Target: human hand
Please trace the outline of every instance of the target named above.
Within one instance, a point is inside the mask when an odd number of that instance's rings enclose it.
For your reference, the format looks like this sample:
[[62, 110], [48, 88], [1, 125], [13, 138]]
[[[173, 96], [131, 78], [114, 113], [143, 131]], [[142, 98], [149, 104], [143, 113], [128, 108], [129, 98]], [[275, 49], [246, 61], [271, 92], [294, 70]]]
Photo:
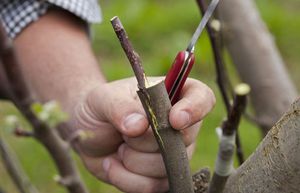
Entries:
[[[78, 130], [82, 129], [93, 133], [92, 137], [80, 142], [79, 146], [79, 153], [88, 170], [98, 178], [115, 186], [125, 192], [135, 193], [146, 192], [166, 192], [168, 188], [166, 173], [161, 155], [151, 129], [150, 130], [146, 116], [138, 97], [136, 93], [137, 88], [137, 84], [134, 78], [130, 78], [109, 83], [102, 84], [90, 91], [82, 102], [75, 107], [72, 124], [74, 128]], [[184, 142], [187, 148], [189, 158], [191, 158], [194, 148], [194, 143], [197, 136], [202, 118], [211, 110], [215, 102], [214, 96], [211, 90], [205, 85], [198, 80], [188, 79], [182, 90], [182, 95], [180, 100], [171, 108], [169, 118], [170, 122], [174, 129], [180, 130], [183, 135]], [[158, 78], [151, 78], [152, 81]]]

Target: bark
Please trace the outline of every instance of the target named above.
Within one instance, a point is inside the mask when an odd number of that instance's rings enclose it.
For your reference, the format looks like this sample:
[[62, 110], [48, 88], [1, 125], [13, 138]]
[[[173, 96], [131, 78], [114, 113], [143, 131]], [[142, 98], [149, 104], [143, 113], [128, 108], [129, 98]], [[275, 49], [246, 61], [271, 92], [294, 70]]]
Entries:
[[257, 117], [257, 121], [263, 130], [264, 135], [288, 108], [289, 104], [296, 99], [297, 91], [289, 78], [283, 61], [275, 44], [272, 36], [261, 19], [253, 0], [227, 0], [221, 2], [219, 6], [219, 15], [223, 25], [222, 32], [226, 45], [234, 63], [243, 81], [247, 83], [251, 86], [251, 98]]
[[[247, 96], [250, 90], [249, 86], [244, 84], [240, 84], [235, 88], [235, 92], [234, 101], [227, 118], [222, 125], [222, 133], [220, 137], [219, 149], [217, 158], [215, 166], [215, 169], [212, 180], [211, 180], [208, 192], [211, 193], [222, 193], [228, 177], [231, 175], [233, 168], [233, 157], [235, 148], [235, 144], [236, 132], [237, 132], [241, 117], [244, 112], [247, 102]], [[241, 155], [243, 159], [243, 155]]]
[[166, 90], [164, 82], [158, 84], [148, 88], [145, 90], [139, 90], [138, 94], [145, 110], [150, 123], [157, 142], [158, 142], [163, 158], [169, 181], [170, 193], [193, 193], [192, 177], [190, 173], [189, 163], [187, 154], [185, 146], [183, 142], [182, 136], [180, 132], [172, 128], [169, 122], [169, 112], [171, 108], [171, 105], [168, 94]]
[[[171, 104], [164, 82], [155, 85], [147, 88], [149, 84], [141, 64], [141, 60], [138, 54], [135, 52], [126, 32], [121, 22], [117, 16], [116, 16], [111, 19], [111, 23], [123, 49], [127, 56], [137, 79], [139, 89], [138, 94], [148, 118], [150, 124], [154, 135], [159, 146], [167, 173], [169, 184], [170, 193], [194, 193], [192, 178], [190, 171], [188, 158], [185, 146], [180, 132], [172, 128], [169, 122], [169, 112], [171, 108]], [[198, 179], [197, 184], [200, 185], [206, 184], [200, 173], [198, 176], [193, 179]], [[206, 189], [202, 185], [199, 189]]]
[[148, 85], [146, 76], [145, 75], [141, 62], [141, 60], [137, 52], [135, 52], [126, 32], [120, 20], [117, 16], [116, 16], [111, 19], [111, 23], [117, 36], [126, 55], [131, 65], [138, 82], [138, 86], [141, 90], [141, 88], [145, 88]]
[[192, 177], [194, 186], [194, 189], [195, 193], [205, 193], [208, 189], [210, 177], [210, 173], [209, 168], [204, 168], [194, 174]]
[[[218, 86], [227, 113], [229, 113], [231, 107], [230, 100], [230, 94], [234, 95], [233, 94], [229, 92], [232, 90], [227, 91], [230, 85], [226, 71], [225, 66], [222, 47], [221, 34], [219, 29], [214, 29], [212, 26], [211, 21], [207, 23], [206, 28], [211, 45], [214, 58], [216, 77], [216, 82]], [[207, 5], [205, 0], [196, 0], [196, 2], [201, 13], [202, 17], [203, 17], [207, 9]]]
[[268, 133], [257, 149], [236, 172], [229, 177], [225, 188], [224, 193], [230, 193], [234, 192], [239, 193], [254, 193], [258, 192], [265, 193], [280, 193], [287, 192], [294, 193], [299, 192], [300, 188], [300, 112], [300, 97], [285, 114]]

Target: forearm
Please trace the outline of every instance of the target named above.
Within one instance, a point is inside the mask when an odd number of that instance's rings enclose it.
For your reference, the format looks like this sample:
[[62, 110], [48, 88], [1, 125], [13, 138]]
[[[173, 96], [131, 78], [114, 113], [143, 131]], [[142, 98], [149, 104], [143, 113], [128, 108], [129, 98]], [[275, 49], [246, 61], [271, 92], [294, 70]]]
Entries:
[[98, 67], [97, 61], [92, 51], [89, 39], [85, 30], [85, 26], [83, 22], [74, 16], [65, 11], [59, 10], [51, 10], [36, 22], [28, 26], [15, 40], [15, 46], [22, 65], [22, 69], [26, 79], [32, 91], [38, 99], [44, 102], [50, 100], [56, 100], [61, 103], [64, 109], [71, 113], [73, 105], [88, 91], [97, 85], [102, 84], [105, 80]]

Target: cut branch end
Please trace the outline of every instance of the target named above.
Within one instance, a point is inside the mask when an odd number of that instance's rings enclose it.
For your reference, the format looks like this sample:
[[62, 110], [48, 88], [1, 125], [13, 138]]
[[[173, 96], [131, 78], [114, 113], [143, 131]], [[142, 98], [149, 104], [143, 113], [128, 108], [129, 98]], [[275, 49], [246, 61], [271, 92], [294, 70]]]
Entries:
[[249, 85], [245, 83], [242, 83], [238, 85], [235, 87], [235, 92], [236, 94], [241, 96], [243, 95], [247, 95], [249, 94], [251, 89]]

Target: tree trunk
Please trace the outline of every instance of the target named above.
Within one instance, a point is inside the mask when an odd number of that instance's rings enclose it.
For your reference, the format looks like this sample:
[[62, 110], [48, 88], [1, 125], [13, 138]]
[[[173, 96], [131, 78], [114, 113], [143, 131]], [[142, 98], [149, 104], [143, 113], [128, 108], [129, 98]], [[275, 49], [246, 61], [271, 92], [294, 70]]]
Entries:
[[272, 36], [261, 19], [253, 0], [223, 0], [219, 6], [219, 15], [223, 25], [222, 32], [227, 48], [238, 71], [242, 80], [251, 86], [251, 98], [257, 118], [257, 121], [263, 130], [264, 135], [269, 130], [288, 108], [289, 104], [296, 98], [297, 94], [295, 87], [289, 78], [283, 61], [275, 44]]
[[255, 193], [259, 192], [264, 193], [294, 193], [299, 192], [300, 188], [300, 112], [300, 97], [292, 106], [288, 112], [284, 115], [268, 133], [264, 140], [262, 141], [257, 149], [242, 166], [238, 168], [236, 172], [229, 177], [223, 193], [230, 193], [234, 192], [239, 193]]

